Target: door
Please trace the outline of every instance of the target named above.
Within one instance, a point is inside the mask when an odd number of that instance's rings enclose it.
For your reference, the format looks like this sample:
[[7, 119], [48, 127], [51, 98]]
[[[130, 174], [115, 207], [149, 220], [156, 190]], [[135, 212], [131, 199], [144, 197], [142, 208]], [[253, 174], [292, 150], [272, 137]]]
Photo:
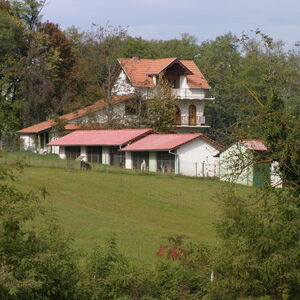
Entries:
[[189, 125], [192, 126], [193, 126], [197, 125], [196, 118], [196, 106], [193, 104], [192, 103], [189, 107]]
[[270, 163], [258, 163], [253, 166], [253, 186], [258, 187], [262, 187], [268, 185], [270, 182]]
[[176, 112], [175, 121], [175, 125], [181, 125], [181, 112], [179, 107], [177, 105], [176, 107]]

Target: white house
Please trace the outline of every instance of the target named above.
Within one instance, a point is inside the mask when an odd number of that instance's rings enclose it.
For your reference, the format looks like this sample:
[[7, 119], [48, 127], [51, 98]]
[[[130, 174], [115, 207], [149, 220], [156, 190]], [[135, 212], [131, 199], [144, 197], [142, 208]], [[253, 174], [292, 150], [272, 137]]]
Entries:
[[[67, 122], [65, 129], [71, 131], [82, 128], [87, 124], [92, 124], [101, 128], [107, 123], [108, 117], [106, 110], [108, 101], [111, 105], [112, 109], [111, 115], [117, 124], [124, 126], [131, 120], [137, 117], [137, 111], [133, 108], [141, 96], [146, 102], [156, 85], [158, 77], [161, 73], [170, 82], [173, 87], [173, 92], [180, 100], [177, 108], [176, 117], [176, 124], [178, 131], [192, 132], [199, 131], [206, 127], [204, 112], [205, 102], [213, 100], [209, 95], [210, 86], [194, 62], [190, 60], [179, 60], [176, 58], [154, 59], [141, 59], [137, 57], [131, 58], [119, 58], [115, 79], [113, 86], [111, 99], [102, 99], [89, 106], [71, 113], [59, 117]], [[42, 152], [49, 152], [58, 153], [58, 147], [51, 146], [47, 146], [48, 143], [56, 138], [51, 131], [55, 124], [54, 120], [48, 120], [20, 130], [17, 133], [23, 141], [25, 150], [32, 150]]]
[[202, 127], [210, 127], [205, 124], [204, 108], [205, 106], [205, 101], [215, 100], [209, 94], [210, 86], [197, 66], [192, 60], [180, 60], [176, 58], [152, 59], [141, 59], [137, 56], [132, 58], [118, 58], [119, 68], [119, 74], [113, 88], [113, 93], [117, 95], [125, 95], [131, 93], [135, 93], [139, 95], [143, 95], [146, 99], [151, 97], [153, 89], [157, 84], [158, 78], [161, 74], [168, 80], [172, 87], [173, 94], [180, 99], [176, 114], [176, 126], [180, 129], [196, 130]]
[[179, 174], [189, 176], [212, 177], [217, 177], [219, 168], [219, 159], [215, 157], [222, 148], [222, 146], [201, 133], [193, 133], [189, 134], [150, 134], [125, 147], [119, 151], [126, 152], [126, 160], [125, 167], [129, 169], [135, 169], [148, 170], [154, 172], [163, 172]]

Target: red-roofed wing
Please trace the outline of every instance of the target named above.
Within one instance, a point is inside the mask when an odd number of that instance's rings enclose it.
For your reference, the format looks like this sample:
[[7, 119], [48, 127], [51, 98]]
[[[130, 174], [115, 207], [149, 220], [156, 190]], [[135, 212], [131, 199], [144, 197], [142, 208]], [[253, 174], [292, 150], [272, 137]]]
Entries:
[[[62, 119], [66, 119], [68, 121], [73, 120], [75, 119], [104, 108], [107, 103], [106, 99], [101, 99], [93, 104], [82, 109], [80, 109], [74, 112], [63, 115], [58, 118]], [[50, 121], [45, 121], [17, 131], [18, 134], [27, 133], [36, 133], [41, 132], [50, 128], [55, 125], [55, 124], [54, 120], [48, 120]], [[110, 101], [110, 104], [112, 104], [131, 99], [135, 98], [137, 96], [134, 94], [130, 94], [128, 95], [121, 96], [117, 96], [113, 97]], [[70, 125], [67, 129], [71, 128], [72, 126]]]
[[67, 135], [62, 137], [55, 141], [50, 142], [48, 145], [51, 146], [88, 146], [105, 145], [120, 146], [128, 143], [153, 131], [150, 129], [121, 129], [119, 130], [81, 130], [75, 131]]
[[158, 150], [171, 150], [176, 148], [192, 140], [202, 136], [204, 134], [198, 133], [192, 133], [190, 134], [151, 134], [142, 139], [139, 140], [130, 145], [129, 145], [122, 149], [122, 150], [127, 151], [135, 151]]

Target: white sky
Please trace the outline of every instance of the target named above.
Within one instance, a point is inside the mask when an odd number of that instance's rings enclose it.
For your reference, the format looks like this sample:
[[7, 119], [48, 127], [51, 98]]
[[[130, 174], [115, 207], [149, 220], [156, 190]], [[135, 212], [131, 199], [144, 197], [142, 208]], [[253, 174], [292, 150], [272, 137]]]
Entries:
[[230, 32], [239, 35], [244, 31], [247, 33], [258, 28], [276, 40], [283, 40], [290, 48], [295, 42], [300, 40], [300, 0], [205, 0], [91, 0], [48, 0], [42, 13], [44, 21], [48, 20], [52, 22], [60, 24], [63, 29], [73, 25], [85, 30], [90, 29], [92, 23], [104, 25], [108, 22], [112, 25], [128, 26], [130, 35], [139, 36], [148, 39], [164, 39], [179, 38], [181, 33], [188, 33], [197, 37], [200, 42]]

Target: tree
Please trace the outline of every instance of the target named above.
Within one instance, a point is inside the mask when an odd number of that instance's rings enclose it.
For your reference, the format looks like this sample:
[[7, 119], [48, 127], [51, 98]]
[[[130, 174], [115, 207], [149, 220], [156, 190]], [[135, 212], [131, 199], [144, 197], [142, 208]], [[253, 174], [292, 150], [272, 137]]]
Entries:
[[29, 30], [34, 30], [38, 24], [41, 20], [42, 16], [41, 15], [41, 11], [43, 8], [46, 2], [46, 0], [13, 0], [12, 3], [12, 10], [17, 17], [22, 20], [23, 20]]
[[178, 99], [172, 94], [172, 90], [170, 85], [168, 81], [162, 75], [159, 76], [157, 85], [153, 91], [153, 95], [147, 101], [147, 114], [145, 120], [146, 125], [150, 127], [154, 130], [162, 133], [166, 133], [174, 131], [175, 125], [176, 110], [178, 102]]
[[82, 37], [73, 31], [73, 37], [76, 37], [82, 40], [82, 44], [76, 46], [76, 50], [80, 58], [80, 62], [81, 78], [84, 77], [86, 95], [93, 103], [101, 97], [105, 99], [105, 107], [106, 123], [109, 128], [120, 125], [120, 117], [115, 114], [113, 106], [113, 98], [117, 92], [113, 92], [113, 86], [119, 71], [117, 64], [117, 60], [124, 46], [124, 42], [127, 35], [127, 29], [120, 27], [114, 27], [108, 24], [104, 27], [93, 24], [93, 30], [83, 33]]
[[252, 98], [254, 107], [246, 118], [235, 126], [234, 137], [242, 137], [261, 138], [268, 145], [268, 151], [263, 159], [278, 162], [279, 172], [285, 186], [281, 191], [268, 186], [241, 194], [232, 186], [225, 192], [219, 195], [222, 209], [222, 216], [218, 222], [217, 231], [223, 242], [215, 264], [215, 280], [211, 287], [211, 295], [213, 299], [298, 299], [300, 292], [300, 265], [298, 261], [299, 253], [300, 209], [299, 205], [300, 185], [300, 170], [299, 117], [297, 113], [285, 108], [288, 104], [285, 100], [287, 95], [282, 83], [282, 75], [279, 71], [280, 57], [272, 51], [273, 47], [272, 40], [259, 32], [267, 49], [260, 54], [268, 62], [262, 72], [265, 85], [256, 87], [249, 82], [249, 86], [244, 86]]
[[[19, 190], [7, 180], [16, 178], [11, 169], [0, 166], [0, 280], [0, 293], [1, 299], [75, 299], [76, 285], [78, 281], [78, 271], [75, 261], [75, 257], [70, 247], [70, 240], [60, 230], [56, 224], [57, 222], [42, 204], [41, 199], [45, 197], [47, 193], [45, 189], [41, 189], [41, 197], [36, 193], [31, 191], [26, 193]], [[38, 217], [43, 218], [44, 224], [38, 228], [34, 227], [33, 222]]]

